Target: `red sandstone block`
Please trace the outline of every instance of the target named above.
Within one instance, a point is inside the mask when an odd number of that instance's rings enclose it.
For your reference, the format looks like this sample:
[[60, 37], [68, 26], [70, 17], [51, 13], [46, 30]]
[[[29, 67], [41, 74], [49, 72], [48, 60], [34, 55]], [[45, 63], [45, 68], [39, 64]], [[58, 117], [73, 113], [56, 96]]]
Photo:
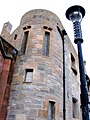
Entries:
[[44, 109], [48, 109], [48, 101], [43, 101], [43, 107]]
[[9, 72], [10, 71], [4, 70], [3, 69], [2, 76], [3, 77], [7, 77]]
[[3, 69], [4, 70], [9, 70], [10, 66], [10, 64], [6, 64], [8, 65], [4, 64]]
[[43, 118], [47, 118], [48, 116], [48, 114], [47, 110], [40, 110], [42, 109], [38, 110], [38, 117]]
[[11, 60], [10, 59], [6, 59], [4, 62], [3, 70], [9, 70], [10, 68]]

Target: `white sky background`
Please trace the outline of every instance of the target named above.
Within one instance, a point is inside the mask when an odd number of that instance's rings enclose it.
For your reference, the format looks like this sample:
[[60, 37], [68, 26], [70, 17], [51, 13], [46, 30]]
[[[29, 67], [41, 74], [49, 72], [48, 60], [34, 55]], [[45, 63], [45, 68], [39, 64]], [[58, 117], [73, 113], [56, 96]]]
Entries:
[[83, 56], [85, 61], [86, 59], [86, 66], [88, 75], [90, 76], [90, 38], [89, 34], [90, 28], [90, 0], [2, 0], [0, 3], [0, 33], [3, 26], [3, 24], [9, 21], [13, 26], [12, 31], [16, 29], [14, 28], [17, 28], [20, 22], [22, 16], [27, 12], [33, 9], [46, 9], [55, 13], [60, 19], [67, 33], [71, 40], [75, 47], [76, 45], [74, 43], [73, 26], [71, 21], [67, 20], [65, 16], [65, 13], [68, 8], [73, 5], [80, 5], [84, 7], [86, 11], [85, 17], [83, 19], [81, 25], [82, 29], [82, 33], [84, 41], [84, 43], [82, 44]]

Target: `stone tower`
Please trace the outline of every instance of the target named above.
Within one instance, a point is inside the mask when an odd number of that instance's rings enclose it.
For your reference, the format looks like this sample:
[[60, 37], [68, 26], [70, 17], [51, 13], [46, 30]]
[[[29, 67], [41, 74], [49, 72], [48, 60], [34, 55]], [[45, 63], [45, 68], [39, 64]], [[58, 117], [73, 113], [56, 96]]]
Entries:
[[3, 26], [2, 30], [1, 35], [4, 39], [7, 39], [10, 35], [10, 31], [11, 33], [12, 26], [10, 22], [6, 22]]
[[[63, 118], [63, 53], [63, 47], [62, 42], [63, 44], [62, 37], [57, 29], [57, 25], [61, 31], [64, 29], [58, 17], [53, 13], [47, 10], [39, 9], [36, 10], [32, 10], [23, 15], [20, 24], [17, 28], [9, 37], [9, 39], [7, 36], [7, 41], [15, 47], [18, 51], [18, 55], [16, 61], [11, 87], [9, 102], [7, 110], [7, 120], [62, 120]], [[80, 111], [80, 86], [79, 79], [78, 64], [77, 55], [73, 46], [68, 37], [69, 36], [66, 36], [65, 41], [65, 67], [66, 71], [65, 75], [66, 75], [65, 79], [66, 83], [66, 100], [65, 98], [66, 106], [66, 116], [67, 120], [73, 120], [73, 118], [77, 118], [77, 120], [80, 120], [80, 115], [79, 117]]]

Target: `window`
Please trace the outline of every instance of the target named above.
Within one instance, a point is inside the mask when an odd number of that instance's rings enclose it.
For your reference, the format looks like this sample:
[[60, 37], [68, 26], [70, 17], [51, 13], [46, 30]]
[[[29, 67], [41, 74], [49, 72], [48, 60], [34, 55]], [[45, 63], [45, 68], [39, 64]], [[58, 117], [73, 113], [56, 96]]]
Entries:
[[26, 69], [25, 81], [23, 82], [32, 82], [33, 78], [33, 69]]
[[23, 30], [26, 30], [28, 28], [24, 27], [23, 26]]
[[75, 63], [75, 59], [72, 53], [71, 54], [71, 68], [74, 74], [77, 75], [76, 64]]
[[21, 52], [21, 53], [25, 54], [27, 42], [28, 36], [29, 31], [25, 31], [27, 32], [24, 32], [24, 38], [22, 43]]
[[17, 38], [17, 34], [15, 34], [14, 39], [15, 41]]
[[49, 101], [48, 112], [48, 120], [55, 120], [55, 102], [51, 101]]
[[45, 32], [44, 41], [43, 54], [45, 55], [49, 55], [49, 49], [50, 37], [50, 33], [49, 32]]
[[85, 75], [86, 82], [87, 88], [87, 89], [90, 93], [90, 79], [88, 75], [86, 73]]
[[88, 105], [89, 109], [89, 120], [90, 120], [90, 101]]
[[78, 116], [78, 103], [76, 98], [72, 98], [72, 114], [73, 118], [77, 118]]

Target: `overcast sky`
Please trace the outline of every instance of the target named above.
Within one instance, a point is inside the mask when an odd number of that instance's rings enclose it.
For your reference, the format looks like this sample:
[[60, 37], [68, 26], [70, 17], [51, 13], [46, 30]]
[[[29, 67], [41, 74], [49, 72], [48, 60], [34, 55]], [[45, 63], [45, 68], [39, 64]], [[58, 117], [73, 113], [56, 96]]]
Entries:
[[[72, 22], [70, 22], [70, 21], [66, 19], [65, 14], [66, 11], [68, 7], [72, 6], [73, 5], [80, 5], [84, 7], [86, 11], [85, 17], [83, 19], [81, 24], [82, 29], [82, 33], [84, 41], [83, 45], [82, 43], [83, 55], [85, 61], [86, 59], [86, 64], [87, 72], [89, 75], [90, 77], [90, 38], [89, 34], [90, 28], [89, 30], [90, 24], [90, 0], [2, 0], [0, 3], [0, 33], [3, 26], [3, 22], [4, 23], [9, 21], [13, 26], [12, 31], [16, 29], [15, 28], [19, 25], [21, 18], [23, 15], [24, 14], [28, 11], [32, 10], [33, 9], [46, 9], [55, 13], [60, 19], [72, 42], [74, 45], [73, 28]], [[74, 46], [76, 46], [75, 44]]]

